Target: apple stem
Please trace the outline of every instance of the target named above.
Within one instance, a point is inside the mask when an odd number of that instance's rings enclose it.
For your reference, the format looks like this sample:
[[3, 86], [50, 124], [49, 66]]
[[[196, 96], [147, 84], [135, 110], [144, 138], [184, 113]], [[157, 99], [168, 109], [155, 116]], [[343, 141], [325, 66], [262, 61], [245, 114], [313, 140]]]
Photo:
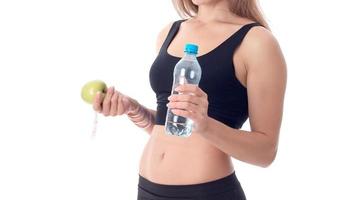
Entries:
[[97, 126], [98, 118], [97, 117], [98, 115], [96, 111], [93, 113], [95, 113], [94, 117], [93, 128], [91, 137], [93, 140], [96, 136]]

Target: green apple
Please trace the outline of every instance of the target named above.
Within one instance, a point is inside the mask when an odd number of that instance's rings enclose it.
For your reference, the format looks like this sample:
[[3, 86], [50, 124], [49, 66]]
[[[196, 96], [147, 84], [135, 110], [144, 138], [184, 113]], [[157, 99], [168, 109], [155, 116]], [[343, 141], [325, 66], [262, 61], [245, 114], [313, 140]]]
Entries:
[[81, 96], [84, 101], [90, 104], [92, 104], [97, 92], [99, 91], [103, 93], [106, 93], [107, 89], [106, 83], [100, 80], [94, 80], [87, 82], [82, 88], [81, 92]]

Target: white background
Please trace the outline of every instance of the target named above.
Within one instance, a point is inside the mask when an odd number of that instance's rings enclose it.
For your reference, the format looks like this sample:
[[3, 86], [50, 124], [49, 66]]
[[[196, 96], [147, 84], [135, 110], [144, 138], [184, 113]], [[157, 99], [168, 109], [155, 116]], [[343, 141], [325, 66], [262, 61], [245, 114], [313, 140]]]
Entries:
[[[159, 30], [169, 22], [179, 19], [170, 1], [111, 1], [77, 0], [47, 1], [1, 0], [0, 5], [0, 83], [1, 87], [0, 110], [0, 200], [21, 200], [26, 199], [49, 200], [79, 199], [96, 200], [135, 199], [137, 191], [138, 163], [144, 146], [149, 136], [130, 122], [125, 116], [109, 117], [99, 116], [97, 138], [92, 141], [90, 137], [94, 115], [92, 108], [80, 99], [80, 88], [86, 82], [93, 79], [102, 79], [109, 85], [138, 100], [145, 106], [155, 109], [155, 95], [151, 89], [148, 78], [148, 72], [155, 56], [155, 41]], [[261, 4], [274, 34], [281, 46], [288, 65], [288, 84], [278, 154], [275, 162], [268, 168], [260, 168], [234, 159], [235, 170], [249, 200], [276, 199], [300, 200], [305, 199], [360, 199], [359, 188], [359, 108], [360, 99], [356, 95], [359, 90], [359, 37], [358, 20], [360, 15], [354, 1], [312, 1], [262, 0]], [[249, 125], [247, 121], [242, 129], [249, 130]]]

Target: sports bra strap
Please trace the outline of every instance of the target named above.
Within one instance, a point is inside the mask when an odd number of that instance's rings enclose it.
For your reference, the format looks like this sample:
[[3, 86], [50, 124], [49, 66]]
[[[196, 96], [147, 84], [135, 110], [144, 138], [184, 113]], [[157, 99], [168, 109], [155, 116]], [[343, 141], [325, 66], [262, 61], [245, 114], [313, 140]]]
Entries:
[[261, 24], [257, 22], [253, 22], [253, 23], [246, 24], [244, 25], [237, 31], [226, 40], [224, 44], [224, 48], [229, 52], [234, 52], [234, 51], [241, 43], [250, 29], [255, 26], [262, 26]]
[[164, 41], [160, 50], [161, 51], [166, 51], [166, 50], [176, 34], [179, 29], [181, 22], [185, 21], [185, 19], [180, 19], [182, 20], [178, 20], [174, 22], [173, 23], [166, 37], [165, 41]]

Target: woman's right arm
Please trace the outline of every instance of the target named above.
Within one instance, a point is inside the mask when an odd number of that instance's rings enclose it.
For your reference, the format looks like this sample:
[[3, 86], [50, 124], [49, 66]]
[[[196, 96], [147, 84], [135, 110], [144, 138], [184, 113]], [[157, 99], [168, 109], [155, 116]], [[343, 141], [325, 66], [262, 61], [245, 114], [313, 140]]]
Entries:
[[140, 128], [144, 130], [149, 134], [151, 134], [153, 127], [155, 123], [155, 117], [156, 111], [149, 109], [145, 107], [139, 103], [134, 99], [115, 90], [114, 86], [110, 86], [105, 94], [101, 93], [100, 92], [96, 94], [93, 105], [93, 109], [98, 112], [103, 114], [105, 116], [114, 116], [126, 114], [131, 121]]
[[[120, 92], [116, 91], [114, 87], [110, 87], [105, 95], [100, 93], [96, 95], [93, 105], [94, 110], [101, 113], [105, 116], [110, 116], [108, 115], [114, 116], [119, 115], [126, 114], [128, 117], [135, 125], [144, 130], [150, 135], [155, 124], [155, 119], [156, 111], [151, 109], [147, 108], [139, 103], [138, 101], [120, 93]], [[159, 53], [161, 47], [171, 27], [172, 23], [170, 23], [162, 29], [158, 35], [156, 43], [156, 52]]]

